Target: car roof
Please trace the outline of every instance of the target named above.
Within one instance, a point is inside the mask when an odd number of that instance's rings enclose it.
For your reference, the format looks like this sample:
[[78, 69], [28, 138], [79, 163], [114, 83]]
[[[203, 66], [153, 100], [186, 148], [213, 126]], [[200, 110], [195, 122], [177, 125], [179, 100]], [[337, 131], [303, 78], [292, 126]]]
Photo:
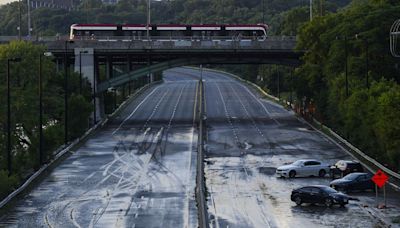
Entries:
[[308, 161], [313, 161], [320, 162], [320, 161], [313, 159], [299, 159], [301, 160], [296, 160], [299, 161], [305, 162]]
[[351, 163], [355, 163], [359, 164], [361, 162], [356, 161], [352, 160], [354, 161], [348, 160], [340, 160], [336, 163], [340, 162], [347, 163], [347, 164]]
[[369, 173], [361, 172], [355, 172], [348, 174], [349, 175], [371, 175]]
[[317, 188], [321, 188], [319, 189], [324, 188], [331, 188], [329, 186], [323, 185], [311, 185], [307, 186], [304, 186], [297, 189], [310, 188], [314, 188], [312, 187]]

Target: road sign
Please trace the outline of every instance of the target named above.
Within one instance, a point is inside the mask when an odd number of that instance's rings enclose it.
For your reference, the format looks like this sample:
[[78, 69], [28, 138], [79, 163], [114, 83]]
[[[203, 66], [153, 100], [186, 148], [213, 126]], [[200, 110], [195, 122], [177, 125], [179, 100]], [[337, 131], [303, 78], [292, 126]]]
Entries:
[[380, 170], [378, 170], [372, 178], [372, 181], [380, 188], [382, 188], [386, 183], [389, 178], [388, 177], [385, 173]]

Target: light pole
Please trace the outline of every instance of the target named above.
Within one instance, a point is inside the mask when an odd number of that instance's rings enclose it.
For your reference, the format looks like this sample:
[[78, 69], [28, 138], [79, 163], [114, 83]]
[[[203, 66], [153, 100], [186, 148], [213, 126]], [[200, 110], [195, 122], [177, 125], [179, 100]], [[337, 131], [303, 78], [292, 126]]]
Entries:
[[18, 4], [19, 12], [19, 19], [18, 34], [18, 38], [20, 42], [21, 39], [21, 16], [22, 18], [21, 13], [21, 0], [19, 0]]
[[31, 34], [31, 29], [32, 31], [31, 25], [31, 21], [30, 6], [30, 0], [27, 0], [27, 5], [28, 21], [28, 36], [30, 40]]
[[347, 36], [344, 37], [345, 47], [345, 79], [346, 95], [346, 99], [349, 95], [349, 91], [348, 80], [348, 40]]
[[95, 125], [97, 121], [96, 120], [96, 76], [98, 72], [98, 65], [96, 60], [95, 67], [95, 68], [93, 76], [93, 86], [92, 84], [93, 88], [92, 87], [93, 91], [93, 121], [94, 125]]
[[10, 176], [12, 172], [12, 165], [11, 152], [12, 148], [11, 147], [11, 105], [10, 101], [11, 97], [10, 90], [10, 62], [20, 62], [21, 60], [21, 58], [9, 58], [11, 59], [7, 59], [7, 79], [6, 77], [7, 83], [7, 159], [8, 171], [8, 175]]
[[367, 38], [363, 37], [358, 34], [356, 34], [355, 37], [357, 39], [361, 39], [365, 46], [366, 56], [365, 62], [366, 66], [364, 67], [366, 67], [365, 71], [366, 75], [365, 74], [366, 80], [366, 88], [369, 89], [369, 74], [368, 76], [369, 70], [369, 42]]
[[43, 163], [43, 118], [42, 113], [43, 115], [42, 106], [42, 54], [40, 54], [39, 57], [39, 99], [39, 165], [40, 167]]
[[42, 83], [42, 54], [47, 57], [53, 56], [51, 52], [45, 52], [39, 55], [39, 100], [39, 165], [41, 165], [44, 163], [43, 160], [43, 144], [44, 146], [43, 139], [43, 116], [42, 97], [43, 92]]
[[290, 93], [290, 104], [292, 107], [293, 99], [293, 73], [294, 69], [292, 66], [290, 73], [290, 88], [291, 86]]
[[151, 5], [151, 0], [148, 0], [147, 3], [148, 3], [147, 6], [147, 23], [146, 27], [147, 35], [147, 40], [150, 41], [149, 27], [151, 22], [151, 7], [150, 3]]
[[262, 0], [262, 23], [265, 24], [265, 0]]
[[68, 43], [72, 43], [74, 42], [70, 40], [66, 40], [65, 42], [64, 59], [64, 102], [64, 144], [67, 145], [68, 141], [68, 76], [67, 78], [68, 72], [68, 62], [67, 53]]
[[345, 83], [346, 99], [349, 95], [349, 91], [348, 78], [348, 37], [346, 36], [342, 37], [338, 37], [337, 35], [336, 40], [342, 40], [344, 41], [345, 55]]
[[80, 76], [79, 81], [79, 93], [82, 94], [82, 63], [81, 59], [82, 57], [82, 53], [85, 54], [89, 53], [88, 52], [87, 50], [83, 51], [79, 51], [79, 78]]

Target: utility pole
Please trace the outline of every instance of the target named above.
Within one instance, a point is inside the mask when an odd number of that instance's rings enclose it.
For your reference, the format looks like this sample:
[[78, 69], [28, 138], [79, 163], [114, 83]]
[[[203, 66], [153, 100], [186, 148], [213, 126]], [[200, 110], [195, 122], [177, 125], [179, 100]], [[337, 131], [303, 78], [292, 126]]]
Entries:
[[42, 52], [39, 56], [39, 165], [40, 167], [43, 163], [43, 120], [42, 101]]
[[18, 38], [20, 42], [21, 39], [21, 17], [22, 19], [21, 4], [22, 4], [21, 0], [19, 0], [18, 4], [19, 8], [18, 6], [19, 10], [19, 19], [18, 34]]
[[369, 74], [368, 76], [369, 70], [369, 43], [368, 39], [365, 39], [366, 55], [366, 86], [368, 90], [369, 88]]
[[151, 28], [149, 28], [151, 21], [151, 7], [150, 3], [151, 5], [151, 0], [148, 0], [147, 9], [147, 23], [146, 27], [147, 35], [147, 40], [150, 41], [150, 36], [149, 29]]
[[262, 23], [265, 24], [265, 0], [262, 0]]
[[7, 158], [8, 172], [8, 176], [10, 176], [12, 172], [12, 155], [11, 136], [11, 93], [10, 89], [11, 85], [10, 80], [10, 62], [19, 62], [22, 60], [19, 58], [10, 58], [12, 59], [7, 59], [7, 74], [6, 78], [7, 84]]
[[65, 41], [64, 60], [64, 144], [67, 145], [69, 139], [68, 134], [68, 60], [67, 55], [68, 43], [73, 43], [73, 41], [67, 40]]
[[313, 15], [312, 11], [313, 9], [312, 4], [313, 6], [313, 0], [310, 0], [310, 21], [312, 21]]
[[345, 80], [346, 94], [346, 98], [348, 98], [349, 94], [348, 77], [348, 40], [347, 36], [344, 37], [345, 49]]
[[30, 40], [31, 34], [31, 28], [32, 30], [31, 25], [31, 21], [30, 6], [30, 0], [27, 0], [27, 5], [28, 21], [28, 36]]

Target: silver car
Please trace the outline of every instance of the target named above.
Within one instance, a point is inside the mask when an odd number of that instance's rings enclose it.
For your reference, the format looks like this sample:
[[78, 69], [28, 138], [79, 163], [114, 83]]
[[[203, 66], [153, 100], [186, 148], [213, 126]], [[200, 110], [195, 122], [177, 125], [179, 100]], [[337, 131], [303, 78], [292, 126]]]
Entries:
[[302, 176], [316, 176], [323, 177], [329, 172], [330, 166], [327, 164], [317, 160], [299, 160], [291, 164], [278, 167], [276, 171], [276, 174], [281, 177], [288, 177], [292, 178]]

